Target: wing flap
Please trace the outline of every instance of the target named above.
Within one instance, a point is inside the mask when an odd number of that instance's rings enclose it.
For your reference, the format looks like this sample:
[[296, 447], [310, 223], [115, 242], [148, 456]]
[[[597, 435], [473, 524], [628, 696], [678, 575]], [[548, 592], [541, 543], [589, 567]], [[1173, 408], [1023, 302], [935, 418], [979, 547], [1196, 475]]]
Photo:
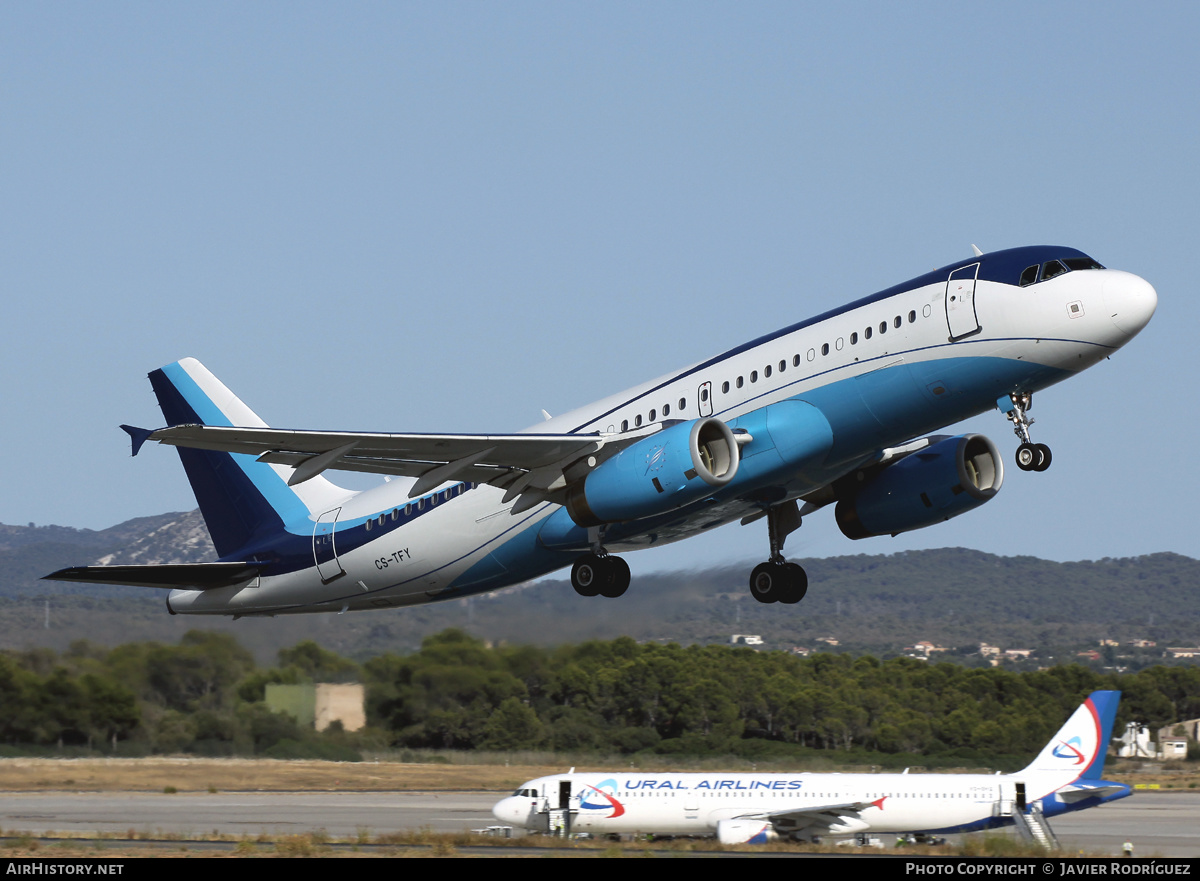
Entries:
[[68, 567], [43, 576], [43, 580], [106, 584], [171, 589], [208, 590], [242, 584], [258, 575], [268, 563], [234, 562], [127, 565]]

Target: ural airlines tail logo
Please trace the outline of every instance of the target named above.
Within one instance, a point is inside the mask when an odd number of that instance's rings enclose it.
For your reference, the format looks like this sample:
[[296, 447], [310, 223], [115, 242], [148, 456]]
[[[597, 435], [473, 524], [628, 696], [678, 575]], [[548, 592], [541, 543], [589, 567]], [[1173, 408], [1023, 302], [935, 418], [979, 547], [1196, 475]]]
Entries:
[[607, 815], [606, 819], [612, 819], [622, 816], [625, 812], [624, 806], [613, 795], [617, 789], [617, 784], [615, 780], [610, 778], [601, 782], [598, 786], [586, 785], [580, 794], [580, 810], [602, 811], [611, 809], [612, 813]]
[[1079, 764], [1084, 763], [1086, 759], [1082, 751], [1082, 741], [1079, 736], [1075, 736], [1066, 741], [1062, 741], [1053, 749], [1052, 754], [1055, 758], [1065, 759], [1069, 760], [1074, 764]]

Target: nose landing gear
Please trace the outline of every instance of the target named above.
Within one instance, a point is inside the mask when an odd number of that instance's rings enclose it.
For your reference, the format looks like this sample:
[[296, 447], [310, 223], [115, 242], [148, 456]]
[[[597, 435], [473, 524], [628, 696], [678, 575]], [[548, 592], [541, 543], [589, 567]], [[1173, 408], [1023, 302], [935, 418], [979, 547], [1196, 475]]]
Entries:
[[997, 400], [997, 406], [1013, 424], [1014, 432], [1021, 441], [1015, 456], [1017, 466], [1023, 471], [1046, 471], [1051, 464], [1052, 456], [1050, 448], [1044, 444], [1032, 443], [1029, 428], [1035, 421], [1027, 416], [1027, 412], [1032, 406], [1032, 393], [1018, 393], [1014, 392]]

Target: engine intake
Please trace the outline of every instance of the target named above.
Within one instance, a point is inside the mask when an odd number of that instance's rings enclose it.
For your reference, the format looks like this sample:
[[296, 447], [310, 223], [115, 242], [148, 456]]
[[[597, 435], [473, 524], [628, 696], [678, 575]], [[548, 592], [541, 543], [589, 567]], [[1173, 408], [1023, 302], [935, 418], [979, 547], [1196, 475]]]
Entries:
[[699, 500], [729, 483], [737, 473], [739, 461], [738, 449], [732, 430], [718, 418], [709, 417], [671, 426], [630, 446], [599, 466], [569, 492], [565, 506], [573, 522], [584, 527], [635, 519], [664, 513]]
[[978, 507], [996, 495], [1003, 482], [1002, 458], [993, 443], [984, 435], [962, 435], [948, 438], [888, 465], [850, 493], [841, 497], [835, 510], [835, 518], [843, 534], [852, 539], [898, 534], [943, 522]]

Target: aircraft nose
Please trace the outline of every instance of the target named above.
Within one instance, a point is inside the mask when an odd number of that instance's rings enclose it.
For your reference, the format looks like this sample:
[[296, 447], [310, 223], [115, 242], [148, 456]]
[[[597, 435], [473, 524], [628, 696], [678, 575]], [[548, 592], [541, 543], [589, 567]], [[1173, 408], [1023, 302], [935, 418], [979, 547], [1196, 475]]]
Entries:
[[513, 824], [517, 821], [518, 812], [514, 803], [518, 800], [510, 796], [499, 801], [493, 806], [492, 813], [496, 819], [508, 824]]
[[1116, 272], [1104, 282], [1104, 296], [1112, 322], [1126, 337], [1131, 338], [1143, 329], [1152, 317], [1157, 307], [1157, 294], [1153, 286], [1143, 279], [1130, 273]]

